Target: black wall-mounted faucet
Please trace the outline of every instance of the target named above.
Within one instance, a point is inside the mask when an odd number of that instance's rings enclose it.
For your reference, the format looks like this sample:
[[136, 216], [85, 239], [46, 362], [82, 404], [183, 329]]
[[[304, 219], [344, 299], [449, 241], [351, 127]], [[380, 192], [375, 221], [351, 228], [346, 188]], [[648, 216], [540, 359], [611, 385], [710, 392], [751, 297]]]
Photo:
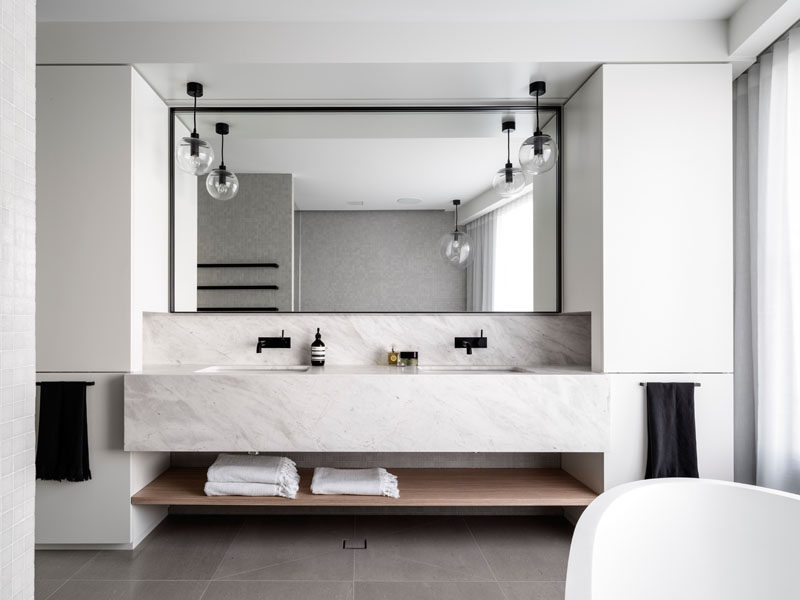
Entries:
[[280, 337], [259, 337], [257, 343], [256, 352], [260, 354], [263, 348], [291, 348], [291, 337], [284, 337], [284, 330], [282, 330]]
[[481, 329], [480, 337], [455, 337], [455, 348], [466, 348], [467, 355], [471, 355], [473, 348], [487, 348], [488, 346], [486, 337], [484, 337], [484, 331]]

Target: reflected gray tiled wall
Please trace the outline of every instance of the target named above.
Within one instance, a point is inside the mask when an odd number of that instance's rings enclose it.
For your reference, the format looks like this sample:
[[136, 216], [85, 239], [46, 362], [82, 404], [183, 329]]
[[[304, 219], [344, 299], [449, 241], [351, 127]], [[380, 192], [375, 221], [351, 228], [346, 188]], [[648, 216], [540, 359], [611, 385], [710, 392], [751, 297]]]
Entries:
[[292, 174], [239, 174], [240, 188], [236, 198], [226, 202], [214, 201], [207, 192], [204, 177], [198, 178], [198, 263], [251, 262], [277, 262], [279, 269], [198, 269], [198, 285], [220, 285], [277, 284], [280, 290], [198, 290], [198, 307], [254, 307], [276, 306], [282, 311], [291, 310], [293, 273], [292, 266], [293, 206]]
[[0, 90], [0, 578], [0, 600], [32, 600], [34, 596], [33, 584], [35, 440], [34, 410], [35, 398], [35, 53], [35, 3], [31, 0], [3, 0], [0, 21], [2, 86]]
[[299, 306], [301, 311], [434, 311], [457, 312], [466, 309], [466, 271], [451, 269], [439, 257], [439, 239], [453, 227], [452, 212], [406, 210], [401, 211], [298, 211], [295, 216], [299, 251]]

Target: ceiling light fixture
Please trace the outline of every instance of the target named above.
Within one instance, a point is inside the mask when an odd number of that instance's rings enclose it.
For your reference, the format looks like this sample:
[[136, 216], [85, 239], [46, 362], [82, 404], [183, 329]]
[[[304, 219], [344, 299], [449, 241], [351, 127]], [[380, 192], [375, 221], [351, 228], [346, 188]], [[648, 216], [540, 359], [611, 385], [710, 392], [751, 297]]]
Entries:
[[420, 198], [402, 197], [396, 200], [397, 203], [405, 205], [412, 205], [419, 204], [423, 201]]
[[445, 262], [449, 265], [455, 268], [464, 269], [472, 262], [473, 254], [471, 251], [472, 241], [470, 237], [466, 232], [459, 230], [458, 225], [458, 207], [462, 201], [456, 199], [451, 202], [455, 206], [454, 219], [454, 231], [445, 234], [440, 240], [440, 253]]
[[533, 135], [525, 140], [519, 150], [519, 162], [524, 173], [530, 175], [538, 175], [548, 171], [556, 164], [558, 153], [557, 145], [554, 139], [541, 131], [539, 120], [539, 97], [546, 92], [546, 85], [544, 81], [530, 82], [529, 91], [530, 95], [536, 97], [536, 129]]
[[507, 161], [504, 167], [496, 172], [492, 180], [492, 187], [501, 198], [507, 198], [515, 196], [524, 188], [526, 183], [523, 171], [519, 168], [514, 168], [510, 160], [510, 134], [515, 131], [515, 120], [509, 120], [502, 123], [502, 130], [507, 136]]
[[205, 141], [199, 138], [196, 129], [196, 120], [197, 98], [203, 96], [203, 85], [196, 82], [187, 82], [187, 94], [194, 99], [193, 112], [193, 130], [189, 137], [182, 137], [176, 148], [176, 162], [181, 170], [192, 175], [199, 176], [208, 172], [214, 159], [214, 153], [212, 147]]
[[217, 134], [221, 135], [221, 162], [218, 168], [210, 172], [206, 180], [206, 187], [209, 194], [214, 198], [218, 200], [225, 201], [229, 200], [236, 196], [239, 188], [239, 184], [237, 176], [228, 170], [224, 162], [224, 136], [229, 133], [229, 125], [226, 123], [216, 123], [215, 129]]

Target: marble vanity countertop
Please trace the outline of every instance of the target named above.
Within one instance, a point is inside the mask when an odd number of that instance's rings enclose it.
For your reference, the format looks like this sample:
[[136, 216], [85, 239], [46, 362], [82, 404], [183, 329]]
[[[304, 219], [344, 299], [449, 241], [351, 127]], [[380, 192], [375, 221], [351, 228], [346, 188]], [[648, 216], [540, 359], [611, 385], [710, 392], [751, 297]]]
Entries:
[[465, 371], [465, 366], [426, 367], [350, 366], [312, 367], [305, 371], [257, 371], [258, 366], [220, 365], [218, 371], [197, 372], [210, 365], [150, 366], [141, 373], [125, 374], [125, 450], [135, 451], [418, 452], [604, 452], [609, 447], [609, 386], [606, 376], [586, 369], [538, 367], [508, 371], [487, 370]]
[[[591, 375], [598, 376], [602, 374], [591, 371], [590, 366], [536, 366], [480, 365], [471, 370], [469, 366], [457, 365], [421, 365], [417, 367], [393, 367], [381, 365], [344, 365], [317, 367], [306, 365], [296, 365], [309, 367], [307, 371], [292, 371], [282, 370], [287, 365], [272, 365], [265, 363], [261, 365], [221, 365], [224, 370], [216, 371], [207, 370], [217, 365], [199, 364], [180, 364], [146, 365], [139, 371], [131, 372], [137, 375], [163, 375], [167, 374], [182, 375], [194, 374], [202, 376], [213, 375], [242, 376], [265, 375], [271, 376], [280, 375], [375, 375], [388, 376], [431, 375], [471, 375], [476, 374], [513, 376], [523, 374], [552, 375]], [[274, 368], [275, 370], [259, 370], [260, 367]], [[506, 371], [500, 369], [514, 369]]]

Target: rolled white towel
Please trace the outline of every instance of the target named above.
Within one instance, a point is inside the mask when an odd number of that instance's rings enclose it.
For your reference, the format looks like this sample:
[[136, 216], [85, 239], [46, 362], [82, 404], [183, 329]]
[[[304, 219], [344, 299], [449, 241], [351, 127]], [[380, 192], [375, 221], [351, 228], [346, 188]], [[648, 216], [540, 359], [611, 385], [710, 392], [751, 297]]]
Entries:
[[228, 483], [207, 481], [203, 490], [207, 496], [226, 496], [230, 495], [239, 496], [278, 496], [295, 499], [297, 490], [292, 491], [288, 490], [283, 486], [275, 484], [255, 483], [238, 482]]
[[312, 494], [374, 495], [381, 495], [399, 499], [397, 477], [382, 468], [352, 469], [342, 469], [319, 467], [314, 470], [311, 486]]
[[294, 461], [286, 457], [251, 455], [220, 454], [208, 470], [207, 477], [208, 482], [227, 483], [244, 483], [273, 484], [279, 486], [281, 490], [281, 496], [294, 498], [298, 490], [300, 478]]

